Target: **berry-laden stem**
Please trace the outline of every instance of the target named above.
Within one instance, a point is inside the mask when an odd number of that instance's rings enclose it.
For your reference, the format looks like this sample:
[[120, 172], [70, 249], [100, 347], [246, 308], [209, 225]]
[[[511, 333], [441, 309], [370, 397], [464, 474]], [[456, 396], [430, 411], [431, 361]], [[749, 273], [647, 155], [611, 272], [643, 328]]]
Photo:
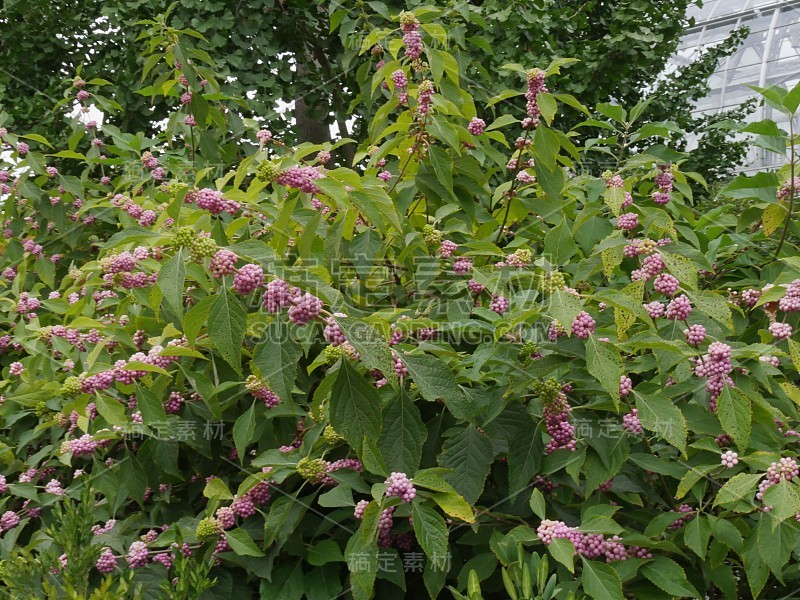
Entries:
[[[673, 510], [677, 510], [677, 505], [664, 477], [662, 473], [658, 473], [659, 478], [667, 498], [667, 501]], [[646, 451], [651, 455], [656, 456], [645, 434], [642, 438]], [[622, 398], [628, 408], [629, 413], [633, 411], [633, 407], [627, 397]]]
[[519, 150], [519, 154], [511, 180], [512, 184], [512, 187], [507, 198], [506, 208], [502, 224], [495, 239], [495, 245], [499, 242], [503, 234], [510, 212], [511, 205], [517, 191], [521, 186], [521, 185], [514, 189], [513, 184], [518, 174], [521, 169], [523, 152], [527, 146], [527, 143], [530, 136], [531, 129], [527, 129], [522, 144]]
[[790, 133], [789, 137], [790, 153], [790, 193], [789, 198], [788, 213], [785, 220], [783, 230], [774, 254], [773, 261], [777, 260], [787, 235], [789, 226], [791, 221], [795, 197], [795, 144], [793, 123], [794, 115], [789, 118], [789, 125]]

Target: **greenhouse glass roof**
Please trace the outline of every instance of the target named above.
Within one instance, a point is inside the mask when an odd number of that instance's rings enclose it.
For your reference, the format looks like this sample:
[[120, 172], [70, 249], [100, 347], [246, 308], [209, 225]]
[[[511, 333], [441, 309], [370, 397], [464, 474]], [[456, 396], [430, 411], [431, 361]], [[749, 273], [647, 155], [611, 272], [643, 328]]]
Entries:
[[[717, 70], [710, 79], [711, 93], [697, 102], [695, 111], [707, 113], [735, 107], [756, 94], [748, 85], [764, 87], [771, 85], [794, 86], [800, 79], [800, 0], [705, 0], [702, 7], [692, 6], [688, 13], [695, 18], [695, 25], [687, 30], [672, 61], [680, 66], [692, 62], [702, 47], [724, 41], [733, 29], [743, 26], [750, 28], [749, 35], [737, 52], [721, 62]], [[753, 149], [747, 170], [775, 166], [781, 163], [781, 157], [761, 149]], [[788, 125], [787, 119], [770, 108], [763, 105], [751, 116], [752, 120], [773, 119], [785, 130]]]

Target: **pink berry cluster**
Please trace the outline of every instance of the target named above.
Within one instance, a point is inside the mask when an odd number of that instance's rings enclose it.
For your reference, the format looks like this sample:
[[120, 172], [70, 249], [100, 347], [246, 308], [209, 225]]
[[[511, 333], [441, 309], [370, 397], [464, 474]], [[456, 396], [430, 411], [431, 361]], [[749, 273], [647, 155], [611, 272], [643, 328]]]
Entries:
[[223, 193], [209, 188], [204, 188], [199, 190], [191, 190], [187, 192], [184, 198], [184, 202], [188, 204], [194, 204], [199, 208], [207, 211], [214, 215], [218, 215], [224, 212], [234, 215], [240, 210], [240, 206], [237, 202], [223, 198]]
[[296, 296], [291, 299], [292, 306], [288, 309], [288, 315], [291, 322], [296, 325], [305, 325], [318, 317], [322, 311], [322, 301], [308, 292], [300, 296]]
[[791, 179], [787, 180], [779, 189], [776, 196], [779, 201], [787, 201], [791, 196], [793, 190], [796, 198], [800, 193], [800, 176], [796, 176], [793, 180]]
[[632, 558], [652, 558], [651, 554], [645, 549], [633, 546], [627, 548], [623, 545], [618, 536], [613, 536], [607, 539], [601, 534], [585, 534], [575, 527], [568, 526], [562, 521], [556, 521], [544, 519], [537, 529], [537, 536], [544, 544], [549, 546], [554, 539], [568, 539], [575, 548], [576, 555], [580, 555], [590, 559], [597, 559], [604, 555], [606, 562], [610, 562]]
[[166, 402], [164, 402], [163, 407], [166, 414], [178, 414], [180, 411], [185, 401], [183, 397], [180, 392], [175, 391], [171, 392]]
[[[323, 333], [325, 340], [335, 347], [345, 343], [347, 341], [343, 332], [333, 316], [326, 318]], [[343, 317], [347, 315], [341, 313], [337, 313], [335, 316]]]
[[293, 166], [281, 172], [276, 179], [276, 183], [289, 187], [298, 189], [301, 191], [313, 194], [320, 193], [320, 189], [313, 181], [324, 177], [324, 173], [319, 167], [309, 166]]
[[663, 303], [656, 301], [652, 301], [654, 302], [647, 303], [643, 305], [648, 314], [652, 319], [656, 319], [662, 317], [665, 313], [666, 307]]
[[676, 530], [681, 528], [693, 518], [694, 514], [694, 509], [690, 505], [686, 504], [681, 504], [678, 508], [677, 512], [681, 513], [681, 516], [674, 521], [669, 525], [669, 530]]
[[721, 342], [714, 342], [708, 346], [706, 354], [698, 358], [692, 359], [695, 365], [694, 369], [695, 375], [706, 378], [706, 390], [711, 394], [711, 405], [712, 411], [716, 410], [716, 400], [722, 392], [726, 386], [734, 386], [733, 381], [728, 374], [732, 371], [730, 359], [731, 355], [731, 347]]
[[729, 450], [725, 452], [721, 455], [721, 465], [729, 469], [732, 468], [738, 464], [738, 453]]
[[628, 396], [633, 389], [633, 384], [631, 379], [625, 375], [620, 376], [619, 395], [624, 398]]
[[636, 228], [639, 224], [638, 219], [638, 214], [631, 212], [620, 215], [617, 219], [617, 228], [623, 230], [630, 231]]
[[468, 132], [474, 136], [478, 136], [484, 133], [486, 125], [485, 121], [477, 117], [473, 117], [470, 121], [467, 127]]
[[224, 248], [217, 251], [211, 259], [209, 265], [209, 269], [214, 277], [220, 279], [227, 275], [233, 274], [237, 271], [235, 265], [238, 260], [237, 254], [229, 249]]
[[790, 324], [782, 322], [775, 322], [770, 325], [768, 329], [773, 338], [777, 341], [790, 338], [792, 336], [793, 330], [792, 326]]
[[100, 555], [95, 564], [95, 567], [97, 571], [103, 574], [111, 573], [117, 568], [117, 559], [112, 550], [108, 547], [104, 547]]
[[686, 338], [687, 343], [694, 346], [698, 346], [705, 340], [706, 334], [706, 330], [704, 326], [697, 324], [695, 324], [684, 330], [683, 332]]
[[661, 273], [654, 280], [653, 284], [656, 291], [665, 295], [671, 297], [678, 291], [680, 284], [677, 278], [667, 273]]
[[260, 266], [250, 263], [239, 268], [234, 276], [233, 283], [233, 290], [242, 295], [246, 295], [261, 287], [264, 282], [264, 274], [263, 270]]
[[416, 111], [420, 117], [426, 116], [430, 111], [432, 104], [432, 98], [434, 94], [434, 88], [433, 83], [429, 80], [424, 80], [419, 84], [417, 92], [418, 94]]
[[0, 532], [5, 532], [18, 526], [20, 521], [20, 517], [13, 511], [9, 510], [4, 512], [0, 518]]
[[443, 240], [440, 245], [438, 252], [441, 257], [446, 259], [451, 257], [453, 253], [458, 247], [455, 243], [449, 240]]
[[408, 478], [405, 473], [399, 472], [392, 472], [386, 480], [387, 488], [385, 493], [387, 497], [398, 497], [405, 503], [411, 502], [416, 495], [416, 489]]
[[[800, 476], [800, 469], [795, 459], [787, 457], [783, 457], [777, 462], [773, 462], [767, 470], [764, 479], [760, 482], [756, 496], [756, 500], [763, 501], [765, 491], [782, 480], [791, 481]], [[764, 509], [768, 510], [769, 506]]]
[[278, 278], [277, 278], [267, 284], [265, 293], [262, 298], [262, 303], [265, 309], [271, 313], [278, 313], [284, 308], [290, 305], [292, 298], [298, 294], [293, 292], [288, 283]]
[[400, 14], [400, 19], [401, 29], [403, 33], [403, 45], [406, 47], [405, 56], [415, 61], [420, 58], [423, 48], [422, 39], [419, 31], [420, 23], [413, 13], [405, 11]]
[[140, 568], [146, 566], [148, 562], [148, 555], [147, 544], [142, 541], [135, 541], [130, 546], [126, 558], [129, 568]]
[[526, 102], [526, 111], [530, 120], [530, 126], [534, 127], [538, 124], [538, 120], [541, 113], [538, 105], [537, 98], [540, 93], [547, 93], [548, 90], [545, 84], [546, 73], [542, 70], [538, 68], [527, 70], [526, 76], [527, 82], [527, 89], [525, 94]]
[[545, 454], [551, 454], [559, 449], [576, 450], [576, 441], [574, 437], [575, 429], [569, 421], [572, 409], [564, 392], [558, 392], [553, 400], [543, 400], [542, 416], [545, 422], [547, 434], [551, 437], [545, 448]]
[[686, 320], [691, 313], [693, 309], [691, 302], [685, 294], [683, 294], [671, 300], [667, 306], [665, 314], [667, 319], [676, 320]]
[[326, 462], [325, 471], [321, 476], [319, 480], [320, 483], [327, 486], [334, 486], [338, 484], [338, 482], [328, 474], [343, 469], [350, 469], [359, 473], [361, 473], [363, 469], [363, 465], [360, 460], [352, 458], [348, 458], [346, 459], [341, 459], [331, 462]]
[[644, 433], [644, 431], [638, 417], [638, 409], [634, 408], [630, 413], [623, 415], [622, 422], [622, 429], [634, 435], [640, 435]]
[[254, 375], [249, 375], [246, 381], [245, 385], [248, 391], [256, 398], [262, 400], [267, 408], [273, 408], [280, 403], [280, 398], [263, 383], [259, 378]]
[[460, 257], [454, 260], [453, 267], [453, 272], [460, 275], [467, 274], [472, 271], [473, 264], [472, 260], [467, 257]]
[[593, 318], [586, 311], [582, 311], [574, 318], [571, 329], [573, 334], [580, 339], [587, 339], [595, 332], [596, 324]]
[[492, 297], [492, 301], [490, 302], [489, 309], [501, 316], [507, 311], [510, 305], [509, 300], [502, 296], [503, 295], [493, 294]]

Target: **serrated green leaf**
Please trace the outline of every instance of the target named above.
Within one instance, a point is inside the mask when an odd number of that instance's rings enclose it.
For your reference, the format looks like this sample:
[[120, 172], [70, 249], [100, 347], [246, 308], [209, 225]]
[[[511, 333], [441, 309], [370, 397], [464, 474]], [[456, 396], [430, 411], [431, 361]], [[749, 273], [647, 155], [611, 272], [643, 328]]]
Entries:
[[595, 600], [624, 600], [621, 581], [619, 576], [615, 569], [609, 565], [595, 561], [588, 560], [584, 557], [581, 557], [583, 568], [581, 580], [584, 592], [590, 596]]
[[379, 443], [379, 447], [386, 461], [386, 465], [389, 470], [407, 473], [413, 473], [417, 471], [421, 460], [423, 447], [428, 434], [420, 415], [419, 409], [409, 398], [405, 390], [401, 388], [393, 400], [388, 403], [384, 410], [382, 431]]
[[739, 390], [726, 385], [717, 400], [717, 413], [724, 432], [730, 435], [742, 453], [746, 451], [749, 444], [751, 429], [752, 410], [750, 399]]
[[343, 361], [340, 367], [331, 392], [330, 405], [330, 412], [331, 424], [339, 435], [343, 437], [352, 447], [361, 448], [365, 438], [378, 439], [381, 431], [381, 412], [377, 389], [366, 381], [362, 376], [349, 365], [349, 361]]
[[223, 358], [238, 374], [242, 374], [241, 356], [243, 339], [246, 327], [246, 314], [239, 299], [231, 292], [227, 290], [221, 290], [209, 312], [208, 329], [210, 338]]
[[642, 574], [660, 589], [672, 596], [697, 598], [701, 597], [696, 590], [688, 581], [684, 571], [679, 564], [667, 557], [660, 556], [642, 567]]
[[445, 441], [439, 460], [440, 466], [454, 470], [453, 474], [444, 476], [450, 482], [456, 491], [460, 494], [471, 504], [475, 504], [481, 494], [493, 460], [493, 455], [491, 441], [473, 425], [469, 425], [458, 430]]
[[685, 418], [678, 407], [668, 398], [658, 395], [644, 395], [634, 392], [636, 396], [636, 405], [641, 423], [644, 428], [657, 434], [684, 453], [686, 449], [686, 440], [688, 432]]

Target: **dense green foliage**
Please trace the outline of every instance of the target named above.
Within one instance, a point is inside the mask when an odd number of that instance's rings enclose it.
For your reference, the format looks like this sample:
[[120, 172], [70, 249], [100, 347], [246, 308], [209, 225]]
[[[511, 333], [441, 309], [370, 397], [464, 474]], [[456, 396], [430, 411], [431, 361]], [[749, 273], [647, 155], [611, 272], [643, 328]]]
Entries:
[[[734, 52], [742, 39], [739, 31], [717, 46], [706, 48], [696, 61], [663, 80], [657, 80], [677, 46], [680, 35], [690, 23], [685, 14], [691, 0], [543, 1], [499, 1], [471, 2], [453, 0], [437, 4], [448, 17], [448, 48], [463, 70], [473, 97], [486, 103], [498, 87], [513, 87], [513, 74], [499, 72], [506, 63], [549, 64], [554, 58], [566, 56], [581, 59], [559, 91], [577, 96], [588, 106], [611, 100], [629, 107], [648, 97], [652, 100], [645, 118], [656, 121], [670, 120], [698, 138], [699, 147], [690, 153], [691, 166], [709, 181], [721, 180], [744, 161], [743, 147], [724, 129], [709, 129], [705, 119], [692, 115], [692, 101], [708, 94], [707, 81], [720, 60]], [[250, 98], [243, 114], [263, 118], [274, 125], [281, 120], [287, 141], [320, 143], [330, 141], [330, 125], [359, 138], [373, 114], [369, 93], [363, 95], [363, 87], [369, 84], [369, 65], [358, 59], [365, 39], [373, 41], [390, 14], [416, 6], [417, 2], [329, 2], [242, 0], [232, 3], [219, 0], [182, 0], [171, 7], [172, 26], [196, 30], [206, 37], [205, 50], [215, 59], [222, 92], [231, 97]], [[102, 78], [115, 81], [113, 100], [124, 108], [116, 123], [124, 130], [152, 132], [153, 120], [168, 108], [160, 98], [139, 94], [142, 61], [136, 40], [139, 32], [129, 24], [163, 11], [163, 4], [155, 0], [30, 0], [4, 2], [0, 17], [6, 39], [15, 42], [0, 45], [0, 101], [17, 129], [54, 136], [63, 115], [53, 109], [53, 98], [62, 97], [65, 74], [81, 69], [85, 79]], [[579, 122], [574, 114], [560, 114], [561, 122], [571, 127]], [[276, 112], [280, 101], [294, 100], [294, 108], [282, 113]], [[574, 131], [584, 139], [599, 133], [592, 127]], [[344, 147], [342, 157], [351, 162], [350, 148]], [[682, 150], [679, 136], [670, 141]]]
[[[0, 580], [12, 598], [465, 598], [779, 598], [800, 579], [796, 559], [800, 506], [797, 462], [800, 347], [792, 338], [800, 310], [800, 232], [794, 219], [796, 135], [766, 121], [743, 129], [789, 161], [779, 172], [737, 177], [725, 187], [713, 212], [693, 209], [693, 186], [706, 183], [667, 142], [682, 134], [679, 125], [644, 118], [652, 104], [583, 103], [564, 91], [582, 63], [557, 57], [541, 68], [514, 62], [496, 67], [508, 87], [475, 88], [457, 39], [461, 13], [428, 7], [384, 17], [366, 38], [337, 22], [360, 85], [353, 109], [370, 117], [351, 141], [353, 164], [334, 157], [337, 145], [298, 143], [244, 116], [249, 103], [230, 94], [202, 35], [162, 18], [138, 24], [144, 95], [166, 124], [157, 134], [129, 126], [119, 86], [103, 78], [75, 79], [54, 115], [74, 100], [107, 112], [102, 128], [73, 119], [63, 147], [52, 147], [49, 137], [12, 128], [1, 132], [8, 163], [0, 173], [4, 236], [0, 248], [0, 461]], [[759, 91], [775, 110], [797, 115], [800, 86]], [[587, 126], [604, 134], [579, 142]]]

